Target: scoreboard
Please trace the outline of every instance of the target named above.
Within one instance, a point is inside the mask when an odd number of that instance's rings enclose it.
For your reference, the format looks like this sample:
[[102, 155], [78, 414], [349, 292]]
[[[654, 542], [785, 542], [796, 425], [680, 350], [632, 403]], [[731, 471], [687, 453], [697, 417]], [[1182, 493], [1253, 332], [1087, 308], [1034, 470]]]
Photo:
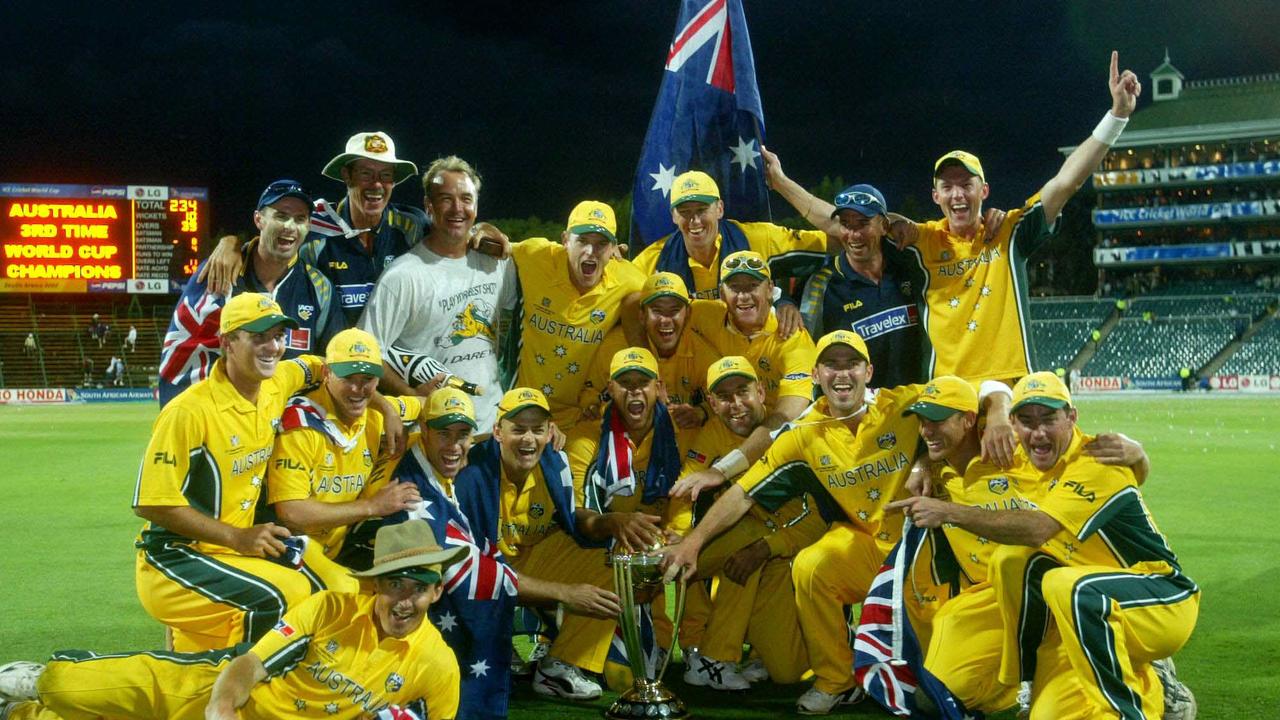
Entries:
[[80, 293], [89, 292], [167, 293], [179, 291], [186, 279], [195, 272], [207, 233], [208, 191], [204, 188], [128, 185], [113, 186], [95, 185], [33, 184], [0, 182], [0, 292], [28, 292]]

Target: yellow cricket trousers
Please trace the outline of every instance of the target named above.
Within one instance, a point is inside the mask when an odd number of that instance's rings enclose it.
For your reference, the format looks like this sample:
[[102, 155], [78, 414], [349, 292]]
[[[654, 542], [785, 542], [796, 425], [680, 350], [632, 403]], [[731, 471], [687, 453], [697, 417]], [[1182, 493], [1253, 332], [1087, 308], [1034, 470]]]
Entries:
[[1015, 705], [1018, 687], [1001, 684], [997, 678], [1000, 666], [1004, 635], [995, 588], [989, 583], [981, 583], [965, 589], [942, 604], [933, 618], [931, 636], [926, 654], [925, 667], [971, 710], [993, 713]]
[[196, 652], [225, 648], [241, 642], [254, 641], [278, 622], [286, 610], [311, 594], [313, 585], [303, 573], [268, 560], [230, 553], [204, 553], [182, 544], [167, 543], [159, 549], [139, 549], [135, 569], [136, 589], [142, 605], [151, 616], [173, 629], [175, 652]]
[[[506, 558], [519, 573], [547, 581], [571, 584], [586, 583], [613, 591], [612, 569], [605, 564], [605, 550], [600, 548], [581, 548], [567, 532], [556, 531], [534, 545], [520, 547], [517, 556]], [[603, 670], [608, 651], [616, 624], [616, 620], [602, 620], [565, 612], [561, 625], [549, 651], [549, 655], [566, 663], [597, 673]]]

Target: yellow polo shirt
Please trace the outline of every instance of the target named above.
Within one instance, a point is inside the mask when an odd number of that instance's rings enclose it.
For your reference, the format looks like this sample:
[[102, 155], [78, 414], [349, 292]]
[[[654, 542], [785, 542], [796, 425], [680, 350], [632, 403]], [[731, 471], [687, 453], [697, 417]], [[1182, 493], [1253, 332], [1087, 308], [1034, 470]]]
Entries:
[[375, 596], [367, 593], [356, 594], [327, 591], [312, 596], [288, 611], [274, 629], [266, 633], [249, 651], [263, 662], [271, 680], [255, 685], [241, 715], [248, 720], [260, 718], [334, 718], [338, 720], [365, 720], [391, 704], [402, 706], [419, 699], [425, 700], [428, 720], [443, 720], [455, 717], [459, 705], [460, 672], [455, 655], [429, 620], [405, 638], [379, 638], [374, 613]]
[[[751, 250], [766, 258], [776, 274], [785, 274], [785, 265], [795, 262], [820, 263], [826, 259], [828, 241], [825, 232], [817, 230], [794, 230], [765, 222], [743, 222], [728, 220], [742, 231]], [[695, 286], [687, 288], [693, 297], [704, 299], [719, 299], [719, 259], [722, 236], [718, 235], [715, 242], [715, 262], [710, 266], [704, 266], [691, 256], [688, 261]], [[670, 235], [654, 242], [641, 251], [631, 262], [646, 276], [655, 274], [660, 253], [665, 245], [675, 235]]]
[[[827, 531], [828, 523], [822, 517], [812, 496], [806, 494], [786, 501], [777, 511], [770, 512], [758, 504], [753, 503], [749, 512], [773, 532], [763, 537], [769, 548], [771, 557], [792, 557], [800, 550], [819, 539]], [[706, 469], [729, 452], [739, 447], [744, 439], [734, 433], [718, 418], [713, 417], [696, 436], [690, 449], [686, 452], [681, 474], [682, 476]]]
[[[1038, 473], [1026, 460], [1025, 455], [1019, 447], [1013, 468], [1003, 469], [978, 457], [972, 459], [962, 474], [946, 463], [934, 464], [932, 470], [937, 483], [944, 488], [947, 498], [957, 504], [980, 507], [995, 511], [1036, 509], [1035, 499], [1040, 491]], [[942, 527], [962, 572], [970, 584], [986, 582], [989, 559], [998, 543], [949, 523]]]
[[816, 350], [812, 340], [805, 329], [801, 328], [784, 340], [777, 337], [777, 315], [771, 310], [763, 329], [749, 337], [738, 331], [729, 320], [727, 307], [723, 302], [698, 300], [693, 303], [688, 328], [705, 339], [720, 357], [735, 355], [746, 357], [752, 364], [760, 381], [765, 386], [767, 406], [772, 410], [780, 397], [802, 397], [807, 401], [813, 397], [812, 371], [816, 362]]
[[[305, 396], [324, 411], [337, 431], [351, 443], [345, 448], [321, 432], [305, 425], [284, 431], [277, 436], [272, 464], [268, 477], [268, 503], [273, 505], [285, 501], [311, 499], [330, 504], [347, 503], [369, 495], [368, 490], [376, 491], [369, 483], [385, 422], [382, 414], [376, 411], [367, 411], [349, 426], [342, 423], [335, 412], [333, 399], [323, 386]], [[310, 540], [320, 543], [326, 556], [333, 560], [340, 551], [349, 527], [341, 526], [317, 533], [309, 533]], [[402, 421], [413, 422], [422, 411], [422, 398], [418, 396], [386, 397], [397, 410]]]
[[522, 290], [519, 365], [513, 385], [539, 388], [547, 398], [555, 421], [564, 431], [576, 424], [580, 411], [578, 400], [593, 359], [608, 332], [618, 321], [624, 297], [641, 290], [645, 277], [627, 261], [615, 260], [605, 263], [602, 281], [585, 293], [579, 293], [570, 279], [567, 252], [563, 245], [543, 238], [530, 238], [511, 246]]
[[[142, 460], [131, 506], [187, 506], [238, 529], [254, 525], [255, 510], [264, 484], [282, 412], [290, 396], [319, 380], [323, 360], [309, 355], [279, 362], [275, 374], [260, 384], [256, 402], [250, 402], [237, 391], [226, 374], [224, 358], [217, 360], [209, 376], [183, 392], [161, 410]], [[148, 522], [143, 526], [139, 541], [146, 542], [184, 539], [176, 533]], [[202, 552], [217, 546], [197, 541], [191, 546]]]
[[826, 398], [821, 398], [779, 432], [767, 453], [736, 481], [754, 501], [771, 511], [779, 508], [788, 500], [811, 492], [827, 519], [846, 521], [862, 532], [875, 537], [886, 552], [901, 535], [900, 522], [882, 523], [884, 505], [900, 495], [917, 450], [919, 423], [915, 415], [902, 416], [902, 411], [918, 399], [922, 384], [874, 391], [865, 413], [855, 431], [829, 415]]
[[1028, 282], [1025, 265], [1027, 258], [1054, 236], [1051, 221], [1045, 218], [1038, 193], [1027, 200], [1022, 207], [1009, 211], [997, 235], [988, 242], [982, 241], [983, 229], [972, 239], [951, 234], [946, 219], [919, 224], [917, 241], [909, 251], [914, 253], [926, 273], [924, 325], [928, 340], [930, 377], [957, 375], [968, 380], [1015, 379], [1031, 372], [1033, 359], [1031, 354]]
[[536, 466], [523, 480], [515, 482], [507, 476], [505, 468], [501, 471], [499, 509], [499, 540], [501, 552], [509, 558], [516, 557], [523, 551], [535, 545], [549, 535], [559, 530], [559, 526], [553, 519], [556, 508], [547, 487], [545, 478], [540, 466]]

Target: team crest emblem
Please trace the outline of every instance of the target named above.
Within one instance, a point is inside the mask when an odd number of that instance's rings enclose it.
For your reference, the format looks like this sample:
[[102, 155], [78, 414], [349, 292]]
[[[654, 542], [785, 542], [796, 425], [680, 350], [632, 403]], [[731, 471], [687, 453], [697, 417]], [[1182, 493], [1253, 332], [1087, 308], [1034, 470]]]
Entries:
[[988, 484], [989, 489], [992, 493], [999, 494], [1003, 494], [1008, 490], [1009, 484], [1008, 478], [1003, 476], [989, 479]]
[[387, 692], [398, 692], [403, 687], [404, 681], [402, 676], [393, 672], [386, 677], [385, 687]]
[[697, 181], [693, 178], [687, 178], [681, 185], [681, 190], [686, 190], [693, 189], [697, 187]]
[[314, 312], [314, 307], [310, 305], [304, 305], [300, 304], [297, 307], [298, 318], [303, 321], [308, 321], [312, 316]]
[[759, 365], [762, 370], [769, 371], [770, 369], [770, 364], [767, 358], [761, 357], [759, 360]]
[[240, 440], [238, 435], [234, 434], [230, 436], [229, 441], [230, 445], [234, 448], [240, 446]]
[[877, 444], [880, 449], [884, 450], [888, 450], [896, 445], [896, 433], [890, 432], [879, 436], [877, 439]]
[[271, 421], [271, 425], [274, 432], [279, 433], [283, 431], [283, 426], [282, 422], [280, 418], [276, 418]]
[[949, 261], [951, 258], [951, 252], [945, 250], [941, 252], [941, 260], [945, 261]]
[[922, 392], [923, 395], [932, 397], [940, 394], [941, 392], [937, 385], [930, 383], [932, 384], [927, 385]]
[[544, 307], [549, 307], [551, 304], [551, 299], [548, 297], [543, 297], [540, 304]]
[[372, 464], [372, 458], [370, 450], [366, 448], [363, 452], [363, 460], [366, 467], [370, 467]]
[[332, 452], [326, 452], [324, 459], [324, 464], [328, 465], [332, 465], [334, 461], [334, 456]]
[[604, 219], [605, 215], [603, 211], [597, 208], [589, 213], [590, 217], [597, 219]]
[[831, 465], [831, 459], [829, 455], [822, 455], [820, 458], [820, 465], [827, 466]]
[[383, 262], [384, 264], [384, 269], [390, 265], [394, 261], [394, 257], [390, 256], [385, 257]]
[[1036, 379], [1032, 379], [1027, 382], [1025, 386], [1027, 390], [1039, 390], [1044, 389], [1045, 385], [1042, 381]]
[[258, 310], [264, 310], [270, 308], [273, 303], [270, 299], [264, 297], [258, 301]]
[[460, 398], [455, 397], [451, 397], [445, 401], [445, 408], [452, 408], [461, 407], [463, 404]]
[[364, 142], [364, 148], [366, 152], [383, 154], [388, 151], [388, 147], [382, 136], [377, 134], [370, 134], [365, 137]]
[[598, 309], [591, 311], [590, 318], [593, 322], [598, 324], [604, 321], [606, 317], [606, 313], [603, 310]]
[[900, 290], [903, 295], [911, 295], [913, 287], [910, 281], [905, 282], [901, 283]]
[[533, 503], [530, 507], [530, 516], [533, 518], [540, 518], [545, 514], [545, 509], [543, 505], [539, 503]]
[[339, 648], [339, 644], [334, 640], [330, 640], [325, 647], [326, 652], [332, 654], [336, 652]]
[[369, 349], [366, 345], [361, 342], [357, 342], [350, 347], [350, 352], [358, 354], [365, 354], [369, 353]]

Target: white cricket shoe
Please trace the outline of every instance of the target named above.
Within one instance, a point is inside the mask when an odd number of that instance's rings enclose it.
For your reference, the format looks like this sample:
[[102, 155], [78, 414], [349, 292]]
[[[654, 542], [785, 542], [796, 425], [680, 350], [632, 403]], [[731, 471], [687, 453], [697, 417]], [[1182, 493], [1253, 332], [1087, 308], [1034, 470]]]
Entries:
[[532, 682], [533, 690], [541, 695], [581, 701], [598, 699], [603, 691], [599, 684], [585, 675], [581, 669], [550, 657], [545, 657], [539, 663]]
[[1163, 720], [1195, 720], [1197, 713], [1197, 705], [1194, 695], [1187, 686], [1176, 677], [1176, 668], [1171, 657], [1151, 663], [1163, 685], [1164, 701]]
[[838, 706], [853, 705], [865, 699], [865, 693], [861, 687], [856, 685], [851, 688], [836, 694], [827, 693], [812, 687], [797, 700], [797, 713], [804, 715], [826, 715]]
[[684, 681], [688, 684], [696, 686], [706, 686], [716, 690], [727, 690], [734, 691], [750, 689], [751, 685], [738, 671], [735, 664], [716, 660], [702, 656], [696, 648], [691, 648], [685, 655], [686, 670], [683, 676]]
[[767, 681], [770, 677], [766, 667], [761, 658], [753, 658], [740, 668], [739, 672], [748, 682], [753, 683]]
[[37, 699], [36, 682], [45, 669], [43, 664], [21, 661], [16, 661], [0, 666], [0, 700], [9, 701], [24, 701]]

